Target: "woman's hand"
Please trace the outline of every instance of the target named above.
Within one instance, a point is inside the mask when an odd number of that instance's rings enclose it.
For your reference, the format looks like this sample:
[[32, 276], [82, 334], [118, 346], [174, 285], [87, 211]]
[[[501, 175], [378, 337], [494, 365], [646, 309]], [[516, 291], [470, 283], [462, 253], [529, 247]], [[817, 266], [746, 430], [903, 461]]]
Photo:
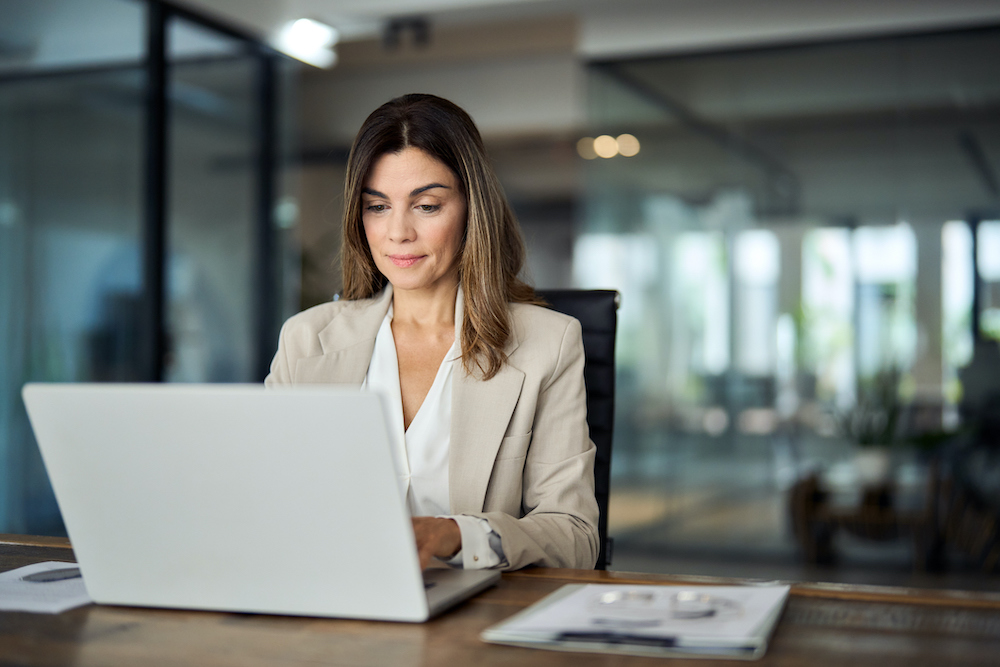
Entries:
[[427, 568], [432, 557], [437, 557], [445, 560], [454, 556], [461, 549], [461, 534], [458, 524], [453, 519], [429, 517], [413, 517], [412, 522], [420, 561], [421, 569]]

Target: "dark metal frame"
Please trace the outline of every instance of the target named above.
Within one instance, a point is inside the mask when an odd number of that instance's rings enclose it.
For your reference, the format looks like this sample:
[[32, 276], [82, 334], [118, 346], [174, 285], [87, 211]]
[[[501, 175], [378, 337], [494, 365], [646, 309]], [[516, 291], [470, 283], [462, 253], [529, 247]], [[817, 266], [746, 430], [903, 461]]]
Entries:
[[164, 320], [165, 316], [165, 267], [168, 178], [167, 150], [169, 145], [167, 133], [169, 127], [167, 99], [168, 68], [167, 57], [167, 23], [170, 13], [161, 2], [153, 1], [148, 3], [147, 17], [146, 56], [145, 180], [143, 233], [142, 238], [142, 337], [141, 374], [144, 379], [155, 382], [162, 381], [166, 348]]
[[258, 149], [256, 169], [257, 183], [257, 218], [256, 222], [254, 274], [255, 314], [255, 329], [253, 359], [256, 376], [263, 379], [268, 372], [271, 358], [275, 350], [279, 323], [276, 317], [278, 310], [278, 277], [276, 273], [276, 260], [277, 249], [275, 228], [273, 222], [276, 194], [277, 138], [277, 125], [278, 113], [276, 101], [277, 67], [276, 57], [262, 49], [258, 54], [257, 96], [258, 100]]

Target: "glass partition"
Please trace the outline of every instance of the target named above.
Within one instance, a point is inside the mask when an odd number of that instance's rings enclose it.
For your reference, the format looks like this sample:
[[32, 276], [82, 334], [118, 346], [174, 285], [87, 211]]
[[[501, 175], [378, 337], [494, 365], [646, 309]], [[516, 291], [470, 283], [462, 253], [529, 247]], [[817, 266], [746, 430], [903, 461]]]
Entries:
[[256, 159], [258, 145], [256, 88], [258, 63], [244, 42], [209, 31], [177, 16], [168, 22], [168, 195], [167, 199], [166, 306], [167, 357], [164, 378], [176, 382], [206, 382], [261, 381], [254, 377], [253, 340], [254, 297], [253, 288], [256, 231], [255, 200], [257, 182]]
[[[64, 528], [19, 396], [24, 382], [137, 381], [259, 381], [276, 344], [278, 325], [298, 305], [291, 276], [297, 259], [290, 240], [296, 221], [293, 200], [274, 206], [292, 183], [280, 169], [289, 154], [288, 98], [296, 71], [258, 43], [167, 4], [117, 0], [39, 0], [31, 2], [1, 2], [0, 41], [0, 533], [60, 534]], [[150, 106], [159, 54], [166, 59], [166, 156], [148, 139], [161, 106]], [[150, 363], [153, 333], [164, 329], [168, 341], [160, 370]], [[166, 53], [146, 54], [147, 38], [165, 25]], [[165, 188], [165, 219], [161, 225], [155, 193]], [[151, 306], [160, 280], [163, 284], [163, 313]], [[161, 157], [169, 165], [164, 179], [152, 176]]]
[[[995, 259], [996, 164], [1000, 164], [1000, 82], [991, 63], [1000, 61], [1000, 29], [592, 63], [589, 72], [589, 126], [576, 145], [584, 180], [572, 271], [576, 286], [616, 288], [623, 292], [618, 353], [619, 392], [610, 532], [618, 541], [615, 567], [642, 567], [644, 554], [749, 560], [799, 558], [791, 523], [791, 487], [814, 472], [836, 488], [860, 488], [853, 457], [860, 444], [842, 420], [872, 383], [891, 376], [893, 401], [907, 411], [897, 435], [908, 444], [955, 427], [953, 405], [961, 400], [960, 369], [970, 362], [973, 336], [970, 225], [978, 228], [979, 285], [976, 300], [983, 339], [998, 331]], [[893, 471], [901, 488], [919, 491], [927, 477], [926, 457], [913, 445], [895, 449]], [[849, 563], [884, 557], [846, 538], [843, 553]]]
[[[20, 45], [0, 60], [0, 320], [0, 532], [58, 533], [62, 530], [60, 516], [29, 427], [20, 394], [23, 383], [31, 381], [127, 381], [139, 379], [138, 307], [142, 286], [141, 262], [143, 94], [142, 43], [144, 8], [138, 3], [104, 0], [75, 0], [71, 2], [5, 3], [0, 43]], [[81, 32], [84, 24], [94, 32]]]

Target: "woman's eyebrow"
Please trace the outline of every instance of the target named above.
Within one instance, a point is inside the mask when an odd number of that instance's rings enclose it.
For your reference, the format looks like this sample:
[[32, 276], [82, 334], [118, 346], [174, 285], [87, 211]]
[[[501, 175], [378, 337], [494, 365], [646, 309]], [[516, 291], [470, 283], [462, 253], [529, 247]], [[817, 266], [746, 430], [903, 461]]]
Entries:
[[411, 198], [412, 197], [431, 189], [437, 188], [452, 189], [448, 186], [443, 184], [437, 183], [433, 183], [414, 189], [410, 194]]
[[[438, 188], [451, 189], [450, 186], [438, 183], [433, 183], [414, 189], [410, 194], [411, 198], [428, 190]], [[383, 193], [367, 187], [362, 189], [362, 194], [366, 194], [375, 197], [387, 199], [390, 198]]]

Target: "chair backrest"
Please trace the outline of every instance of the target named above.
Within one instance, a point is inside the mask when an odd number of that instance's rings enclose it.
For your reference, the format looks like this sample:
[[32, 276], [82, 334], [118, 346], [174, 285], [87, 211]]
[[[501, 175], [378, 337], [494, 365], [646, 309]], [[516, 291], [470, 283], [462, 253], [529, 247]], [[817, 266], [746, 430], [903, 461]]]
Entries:
[[537, 293], [552, 309], [569, 315], [579, 320], [582, 326], [585, 352], [585, 378], [587, 394], [588, 424], [591, 438], [596, 445], [595, 490], [600, 512], [599, 522], [600, 548], [596, 569], [604, 569], [611, 562], [612, 541], [607, 534], [607, 523], [615, 401], [615, 343], [619, 294], [613, 290], [544, 290]]

